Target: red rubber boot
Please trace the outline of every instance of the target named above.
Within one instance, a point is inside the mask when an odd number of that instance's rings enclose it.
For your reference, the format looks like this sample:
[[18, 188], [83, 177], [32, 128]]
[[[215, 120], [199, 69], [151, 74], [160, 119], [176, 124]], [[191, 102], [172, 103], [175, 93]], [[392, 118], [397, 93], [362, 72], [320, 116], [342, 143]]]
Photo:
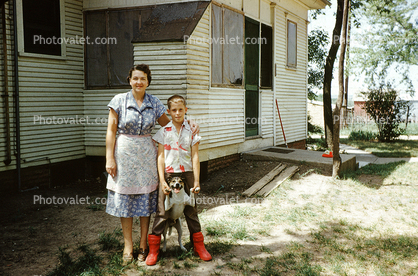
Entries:
[[198, 232], [193, 234], [194, 253], [198, 255], [199, 255], [200, 259], [201, 259], [205, 261], [210, 261], [212, 258], [210, 254], [206, 249], [203, 242], [204, 240], [203, 234], [200, 232]]
[[149, 234], [148, 237], [149, 249], [149, 253], [145, 261], [146, 265], [151, 266], [156, 264], [158, 257], [160, 247], [161, 235], [155, 235]]

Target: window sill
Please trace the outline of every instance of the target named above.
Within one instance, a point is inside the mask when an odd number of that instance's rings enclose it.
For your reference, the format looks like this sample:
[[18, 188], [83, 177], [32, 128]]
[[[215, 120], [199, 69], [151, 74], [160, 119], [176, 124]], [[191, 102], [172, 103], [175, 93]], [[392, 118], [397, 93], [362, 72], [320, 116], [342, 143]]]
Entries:
[[212, 86], [208, 89], [211, 90], [230, 90], [241, 91], [245, 91], [245, 88], [243, 86], [237, 87], [226, 87], [216, 86]]
[[87, 87], [83, 89], [86, 90], [102, 90], [119, 89], [129, 89], [130, 91], [131, 87], [132, 86], [126, 85], [121, 85], [119, 86], [109, 86], [93, 87]]
[[245, 137], [245, 140], [252, 140], [262, 138], [262, 136], [260, 135], [257, 135], [253, 136]]
[[52, 55], [43, 54], [31, 53], [23, 52], [19, 51], [19, 56], [24, 57], [30, 57], [37, 58], [48, 59], [63, 60], [67, 60], [67, 57], [64, 55], [60, 56]]
[[295, 66], [286, 66], [285, 69], [295, 71], [297, 71], [297, 67]]

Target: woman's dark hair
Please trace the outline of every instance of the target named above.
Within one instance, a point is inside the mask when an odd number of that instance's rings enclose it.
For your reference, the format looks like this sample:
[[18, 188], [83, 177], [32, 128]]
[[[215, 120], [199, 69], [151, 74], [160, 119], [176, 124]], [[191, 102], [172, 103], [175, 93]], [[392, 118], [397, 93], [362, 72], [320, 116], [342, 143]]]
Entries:
[[135, 71], [135, 70], [144, 72], [147, 76], [148, 82], [148, 86], [149, 84], [150, 86], [152, 77], [151, 76], [151, 72], [148, 65], [144, 64], [138, 64], [140, 65], [136, 65], [130, 69], [129, 74], [129, 76], [127, 78], [128, 83], [130, 83], [130, 79], [132, 76], [132, 72]]

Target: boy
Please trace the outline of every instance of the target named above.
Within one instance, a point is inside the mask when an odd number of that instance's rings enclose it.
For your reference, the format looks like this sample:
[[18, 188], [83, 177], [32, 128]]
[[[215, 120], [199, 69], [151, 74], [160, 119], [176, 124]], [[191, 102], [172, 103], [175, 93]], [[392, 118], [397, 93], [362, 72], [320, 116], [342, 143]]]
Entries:
[[[170, 188], [166, 182], [166, 177], [171, 176], [177, 176], [181, 175], [185, 180], [185, 191], [189, 195], [191, 187], [193, 193], [197, 194], [200, 189], [199, 177], [200, 171], [200, 166], [198, 152], [198, 145], [201, 137], [197, 135], [193, 135], [189, 125], [185, 118], [185, 113], [187, 112], [186, 101], [182, 96], [174, 95], [167, 100], [168, 113], [173, 118], [166, 126], [161, 128], [153, 138], [158, 144], [158, 152], [157, 163], [160, 182], [159, 189], [158, 205], [152, 231], [148, 238], [149, 246], [149, 254], [146, 259], [146, 265], [155, 265], [157, 261], [160, 247], [161, 235], [164, 230], [167, 218], [164, 209], [164, 202], [165, 196], [169, 194]], [[211, 255], [207, 251], [203, 243], [203, 236], [197, 213], [197, 206], [194, 207], [186, 205], [184, 211], [184, 213], [195, 252], [203, 260], [208, 261], [212, 259]]]

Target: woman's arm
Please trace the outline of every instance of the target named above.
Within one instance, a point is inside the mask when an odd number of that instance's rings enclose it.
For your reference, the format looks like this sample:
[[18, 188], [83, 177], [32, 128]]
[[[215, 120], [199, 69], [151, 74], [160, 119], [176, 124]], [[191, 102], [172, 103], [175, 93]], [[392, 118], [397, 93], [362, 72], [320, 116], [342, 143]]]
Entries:
[[166, 114], [164, 112], [164, 114], [160, 116], [157, 120], [160, 125], [160, 126], [164, 126], [168, 124], [170, 121], [170, 120]]
[[112, 109], [110, 109], [108, 119], [108, 124], [106, 136], [106, 171], [113, 177], [115, 177], [117, 172], [117, 165], [115, 159], [114, 154], [116, 139], [116, 135], [118, 123], [118, 114]]

